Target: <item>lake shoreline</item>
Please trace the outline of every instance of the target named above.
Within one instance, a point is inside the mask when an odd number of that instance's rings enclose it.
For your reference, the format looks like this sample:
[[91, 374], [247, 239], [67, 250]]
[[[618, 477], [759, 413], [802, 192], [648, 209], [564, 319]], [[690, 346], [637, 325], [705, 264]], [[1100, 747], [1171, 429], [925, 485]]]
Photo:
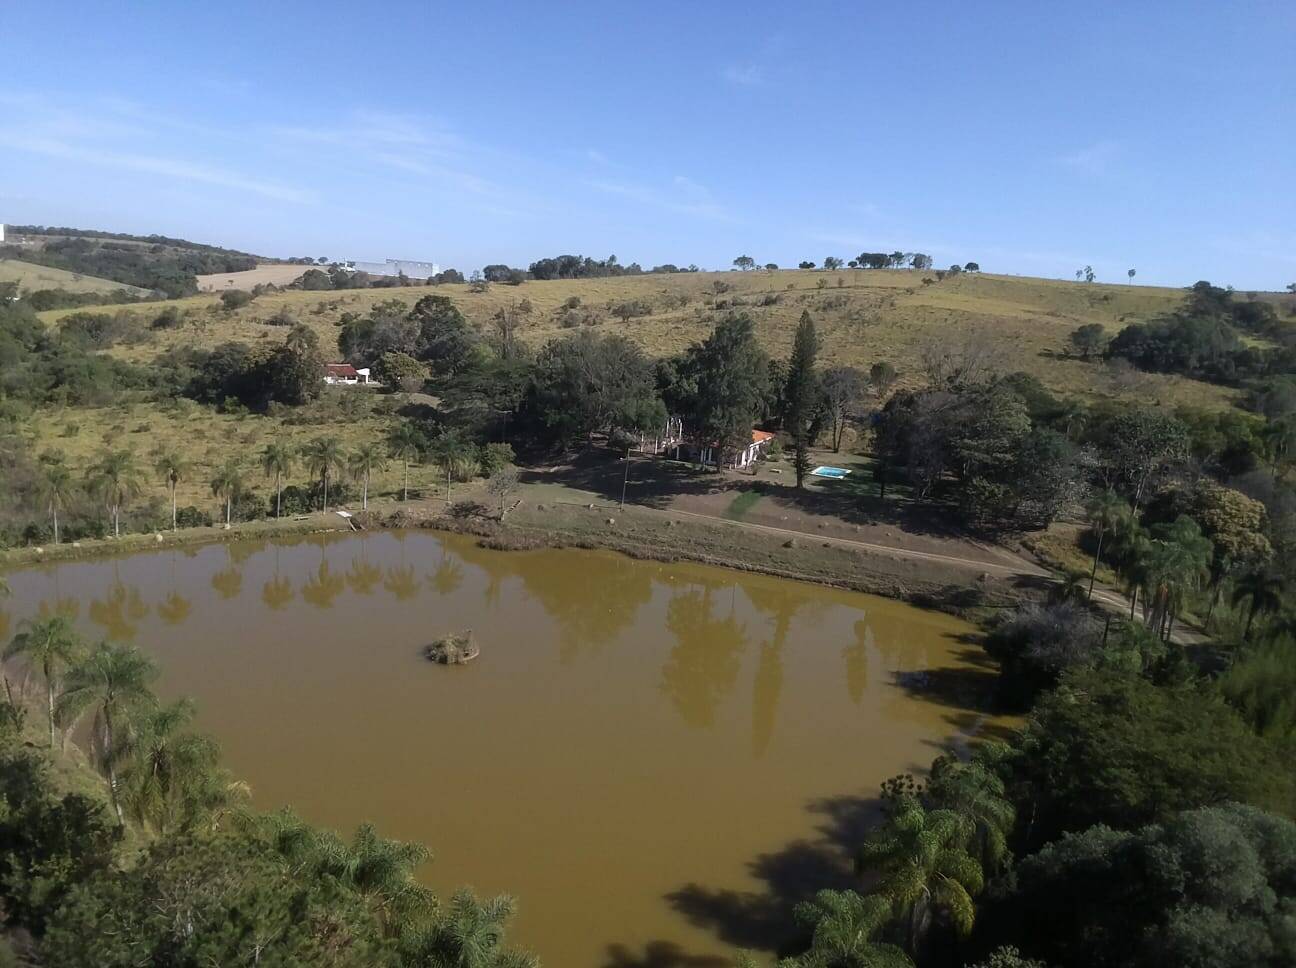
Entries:
[[522, 503], [501, 520], [472, 504], [435, 508], [425, 502], [382, 512], [354, 512], [358, 531], [346, 520], [320, 511], [304, 519], [247, 521], [229, 527], [193, 528], [6, 551], [0, 561], [0, 573], [21, 567], [132, 554], [177, 547], [305, 535], [405, 529], [423, 529], [474, 536], [486, 548], [510, 551], [565, 548], [612, 550], [634, 559], [667, 562], [688, 561], [866, 593], [970, 618], [988, 608], [1003, 608], [1023, 601], [1029, 594], [1008, 578], [894, 554], [863, 550], [805, 533], [789, 538], [740, 528], [721, 520], [702, 520], [635, 506]]

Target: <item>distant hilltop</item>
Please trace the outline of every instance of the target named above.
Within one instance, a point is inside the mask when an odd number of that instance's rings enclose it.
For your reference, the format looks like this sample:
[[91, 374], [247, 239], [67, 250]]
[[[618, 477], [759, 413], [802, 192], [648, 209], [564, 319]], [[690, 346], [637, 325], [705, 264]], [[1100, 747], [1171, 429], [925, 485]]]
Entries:
[[438, 264], [424, 261], [388, 259], [383, 262], [349, 261], [342, 264], [349, 270], [367, 273], [371, 275], [392, 276], [404, 275], [411, 278], [427, 278], [438, 274], [441, 270]]

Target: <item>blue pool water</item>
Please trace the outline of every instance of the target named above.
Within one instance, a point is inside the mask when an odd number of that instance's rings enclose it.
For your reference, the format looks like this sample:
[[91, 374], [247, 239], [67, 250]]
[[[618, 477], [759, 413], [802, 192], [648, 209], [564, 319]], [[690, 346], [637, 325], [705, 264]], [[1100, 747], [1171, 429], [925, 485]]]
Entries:
[[840, 479], [850, 474], [850, 470], [831, 466], [820, 466], [811, 471], [811, 475], [825, 478]]

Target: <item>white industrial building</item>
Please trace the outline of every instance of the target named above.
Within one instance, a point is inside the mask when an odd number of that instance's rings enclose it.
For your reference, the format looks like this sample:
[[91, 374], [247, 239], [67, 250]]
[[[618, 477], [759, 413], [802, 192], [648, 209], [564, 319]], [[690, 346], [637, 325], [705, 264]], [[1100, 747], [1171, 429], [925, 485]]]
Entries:
[[410, 278], [424, 279], [436, 275], [441, 271], [439, 265], [430, 262], [413, 260], [388, 259], [383, 262], [349, 261], [344, 264], [347, 269], [379, 276], [397, 276], [403, 274]]

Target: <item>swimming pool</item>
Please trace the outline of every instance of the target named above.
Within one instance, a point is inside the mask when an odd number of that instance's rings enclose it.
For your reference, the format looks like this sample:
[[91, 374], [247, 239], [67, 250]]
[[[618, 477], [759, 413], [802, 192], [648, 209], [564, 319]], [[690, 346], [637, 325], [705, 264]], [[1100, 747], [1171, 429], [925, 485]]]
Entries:
[[840, 479], [845, 477], [852, 472], [848, 469], [830, 466], [820, 466], [811, 471], [812, 476], [816, 476], [833, 479]]

